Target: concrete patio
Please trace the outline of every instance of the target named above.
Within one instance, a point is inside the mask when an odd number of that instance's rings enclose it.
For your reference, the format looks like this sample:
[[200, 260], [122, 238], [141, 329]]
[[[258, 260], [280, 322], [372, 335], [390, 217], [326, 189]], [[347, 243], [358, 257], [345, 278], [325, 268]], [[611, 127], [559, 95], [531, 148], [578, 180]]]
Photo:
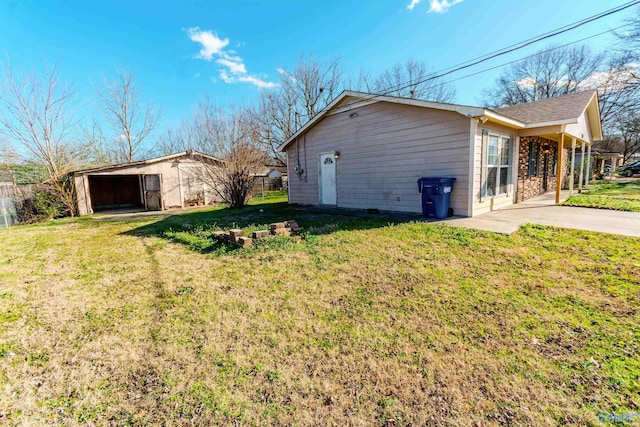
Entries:
[[[433, 222], [454, 226], [490, 231], [508, 235], [517, 231], [521, 225], [528, 223], [576, 229], [629, 236], [640, 237], [640, 213], [588, 208], [555, 205], [555, 193], [551, 192], [538, 197], [472, 218], [454, 217]], [[561, 200], [565, 200], [568, 196], [568, 190], [561, 192]]]

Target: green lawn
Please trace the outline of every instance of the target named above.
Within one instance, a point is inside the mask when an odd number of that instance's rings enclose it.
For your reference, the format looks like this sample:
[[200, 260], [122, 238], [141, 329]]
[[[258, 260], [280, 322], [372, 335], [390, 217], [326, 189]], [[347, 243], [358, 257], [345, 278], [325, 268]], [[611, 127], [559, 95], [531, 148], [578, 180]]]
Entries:
[[[250, 206], [238, 211], [211, 209], [174, 216], [115, 221], [84, 219], [64, 220], [0, 231], [0, 420], [10, 425], [375, 425], [382, 426], [461, 425], [601, 425], [597, 415], [640, 413], [640, 239], [528, 225], [512, 237], [415, 221], [411, 216], [358, 215], [345, 211], [335, 213], [274, 203]], [[248, 231], [265, 227], [270, 221], [294, 219], [305, 228], [303, 238], [278, 237], [244, 250], [213, 243], [211, 231], [238, 226]]]
[[571, 196], [563, 203], [564, 205], [589, 207], [609, 209], [625, 211], [640, 212], [640, 180], [623, 182], [614, 182], [600, 181], [591, 184], [589, 190], [584, 190], [579, 195]]
[[288, 199], [288, 195], [286, 189], [281, 191], [265, 191], [263, 200], [262, 194], [258, 192], [254, 196], [249, 202], [250, 205], [253, 205], [265, 203], [269, 203], [286, 202]]

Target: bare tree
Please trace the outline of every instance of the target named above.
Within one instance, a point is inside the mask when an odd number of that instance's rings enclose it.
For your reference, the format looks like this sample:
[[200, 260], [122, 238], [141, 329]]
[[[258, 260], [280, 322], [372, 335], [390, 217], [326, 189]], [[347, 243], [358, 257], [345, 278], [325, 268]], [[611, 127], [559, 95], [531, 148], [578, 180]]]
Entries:
[[231, 108], [225, 110], [215, 107], [207, 100], [200, 104], [194, 116], [192, 125], [188, 127], [191, 138], [199, 142], [199, 150], [205, 154], [214, 156], [223, 161], [215, 164], [205, 163], [203, 180], [217, 197], [232, 208], [242, 208], [247, 202], [254, 184], [255, 174], [264, 168], [267, 156], [257, 140], [258, 134], [256, 125], [250, 112], [245, 109]]
[[[189, 120], [183, 120], [177, 127], [167, 129], [164, 133], [159, 135], [156, 142], [154, 154], [161, 155], [167, 155], [179, 152], [191, 150], [201, 151], [205, 150], [202, 143], [198, 138], [198, 134], [194, 129], [194, 119]], [[196, 117], [197, 113], [193, 115]]]
[[577, 92], [587, 89], [581, 85], [600, 68], [604, 60], [603, 55], [599, 54], [594, 54], [585, 46], [557, 48], [550, 46], [532, 56], [513, 64], [505, 69], [498, 78], [493, 88], [484, 92], [486, 103], [490, 106], [496, 107], [536, 101]]
[[283, 69], [281, 73], [281, 85], [284, 90], [291, 93], [296, 100], [298, 112], [302, 114], [308, 121], [319, 113], [327, 104], [337, 96], [342, 87], [340, 64], [339, 58], [335, 57], [322, 62], [313, 55], [306, 58], [302, 54], [295, 69], [290, 73]]
[[629, 161], [635, 153], [640, 152], [640, 116], [637, 111], [631, 110], [622, 110], [615, 115], [610, 124], [609, 129], [610, 133], [606, 135], [603, 143], [598, 147], [617, 152], [623, 155], [623, 162]]
[[104, 134], [103, 130], [95, 116], [92, 116], [89, 124], [80, 122], [80, 127], [82, 134], [82, 139], [86, 148], [86, 151], [88, 160], [95, 164], [106, 164], [114, 162], [112, 152], [112, 148]]
[[368, 72], [361, 68], [356, 78], [351, 77], [346, 81], [345, 86], [355, 91], [370, 93], [374, 92], [373, 81], [372, 76]]
[[7, 165], [12, 164], [19, 160], [19, 155], [12, 143], [0, 135], [0, 162]]
[[373, 80], [369, 85], [374, 93], [409, 98], [427, 100], [437, 102], [452, 102], [455, 98], [455, 88], [452, 86], [443, 82], [441, 78], [437, 78], [434, 73], [430, 72], [424, 62], [409, 58], [404, 64], [397, 64], [385, 71], [378, 77]]
[[620, 126], [628, 128], [626, 124], [630, 117], [636, 117], [640, 109], [640, 89], [637, 74], [640, 67], [635, 63], [630, 55], [624, 53], [616, 55], [611, 58], [605, 71], [594, 74], [585, 85], [598, 90], [601, 119], [604, 131], [608, 134], [614, 134], [621, 130]]
[[0, 131], [17, 145], [18, 151], [24, 155], [24, 160], [35, 164], [45, 172], [45, 185], [50, 192], [62, 202], [68, 214], [73, 216], [76, 212], [75, 193], [68, 174], [80, 163], [82, 153], [74, 143], [72, 134], [77, 123], [72, 118], [71, 106], [73, 91], [61, 83], [56, 67], [47, 70], [43, 77], [35, 73], [28, 75], [22, 73], [17, 75], [10, 64], [2, 64], [3, 75], [0, 84]]
[[625, 20], [626, 25], [624, 26], [625, 30], [615, 33], [621, 43], [622, 48], [620, 49], [628, 53], [630, 53], [637, 58], [640, 57], [640, 7], [637, 7], [635, 13], [630, 14]]
[[132, 162], [139, 156], [141, 148], [144, 141], [156, 127], [160, 116], [159, 112], [152, 104], [144, 104], [140, 101], [139, 94], [135, 84], [135, 76], [131, 71], [117, 70], [115, 79], [111, 81], [104, 79], [105, 88], [97, 90], [101, 105], [105, 113], [105, 117], [113, 133], [104, 145], [110, 149], [106, 154], [113, 162]]
[[300, 115], [296, 112], [297, 100], [292, 91], [281, 90], [266, 90], [262, 92], [257, 106], [251, 108], [252, 113], [255, 122], [258, 127], [259, 138], [262, 142], [265, 149], [273, 159], [282, 165], [285, 165], [284, 156], [279, 152], [278, 147], [285, 141], [295, 133]]
[[302, 54], [295, 68], [291, 71], [280, 69], [280, 80], [278, 89], [263, 90], [257, 106], [253, 108], [254, 121], [258, 124], [259, 138], [270, 156], [284, 165], [284, 156], [276, 149], [294, 133], [299, 126], [312, 118], [323, 110], [329, 102], [335, 98], [342, 89], [342, 75], [340, 69], [340, 62], [338, 58], [321, 61], [313, 55], [306, 57]]
[[618, 82], [614, 90], [618, 97], [615, 103], [611, 103], [613, 112], [610, 119], [603, 123], [608, 137], [623, 155], [625, 163], [635, 154], [640, 153], [640, 14], [640, 8], [636, 8], [636, 13], [630, 15], [626, 20], [625, 30], [616, 34], [620, 43], [619, 48], [614, 51], [614, 58], [612, 63], [621, 70], [622, 82]]

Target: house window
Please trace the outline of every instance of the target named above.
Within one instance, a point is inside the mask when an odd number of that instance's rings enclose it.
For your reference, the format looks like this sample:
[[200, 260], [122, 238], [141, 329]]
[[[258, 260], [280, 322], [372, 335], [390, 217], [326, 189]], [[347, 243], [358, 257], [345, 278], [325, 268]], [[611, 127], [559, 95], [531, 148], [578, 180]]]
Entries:
[[485, 184], [486, 186], [486, 196], [491, 197], [508, 193], [509, 186], [511, 179], [511, 139], [507, 137], [496, 135], [489, 135], [487, 143], [486, 169], [487, 171]]
[[552, 166], [551, 175], [556, 175], [557, 171], [558, 155], [558, 148], [557, 146], [553, 148], [553, 157]]
[[534, 176], [538, 176], [539, 170], [539, 159], [540, 155], [539, 151], [540, 145], [533, 142], [529, 142], [529, 146], [528, 169], [528, 176], [530, 177]]

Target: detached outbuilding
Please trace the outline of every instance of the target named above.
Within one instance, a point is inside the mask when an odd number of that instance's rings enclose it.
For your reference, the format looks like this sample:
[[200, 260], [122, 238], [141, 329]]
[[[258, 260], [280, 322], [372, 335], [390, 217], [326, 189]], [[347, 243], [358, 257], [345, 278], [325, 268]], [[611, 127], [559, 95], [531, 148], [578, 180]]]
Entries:
[[394, 211], [422, 212], [421, 198], [416, 181], [422, 177], [447, 177], [456, 178], [451, 198], [451, 207], [455, 215], [474, 216], [555, 190], [557, 203], [565, 180], [571, 189], [588, 184], [590, 161], [578, 163], [574, 162], [577, 149], [584, 159], [590, 157], [592, 142], [602, 140], [597, 91], [588, 91], [521, 105], [493, 110], [485, 108], [345, 91], [314, 117], [279, 148], [287, 154], [289, 202], [293, 203]]
[[136, 208], [148, 210], [161, 210], [188, 206], [212, 204], [219, 201], [212, 190], [215, 186], [210, 180], [211, 170], [219, 165], [222, 160], [200, 153], [188, 151], [142, 161], [96, 168], [78, 171], [73, 174], [74, 183], [77, 194], [79, 215], [88, 215], [101, 210]]

